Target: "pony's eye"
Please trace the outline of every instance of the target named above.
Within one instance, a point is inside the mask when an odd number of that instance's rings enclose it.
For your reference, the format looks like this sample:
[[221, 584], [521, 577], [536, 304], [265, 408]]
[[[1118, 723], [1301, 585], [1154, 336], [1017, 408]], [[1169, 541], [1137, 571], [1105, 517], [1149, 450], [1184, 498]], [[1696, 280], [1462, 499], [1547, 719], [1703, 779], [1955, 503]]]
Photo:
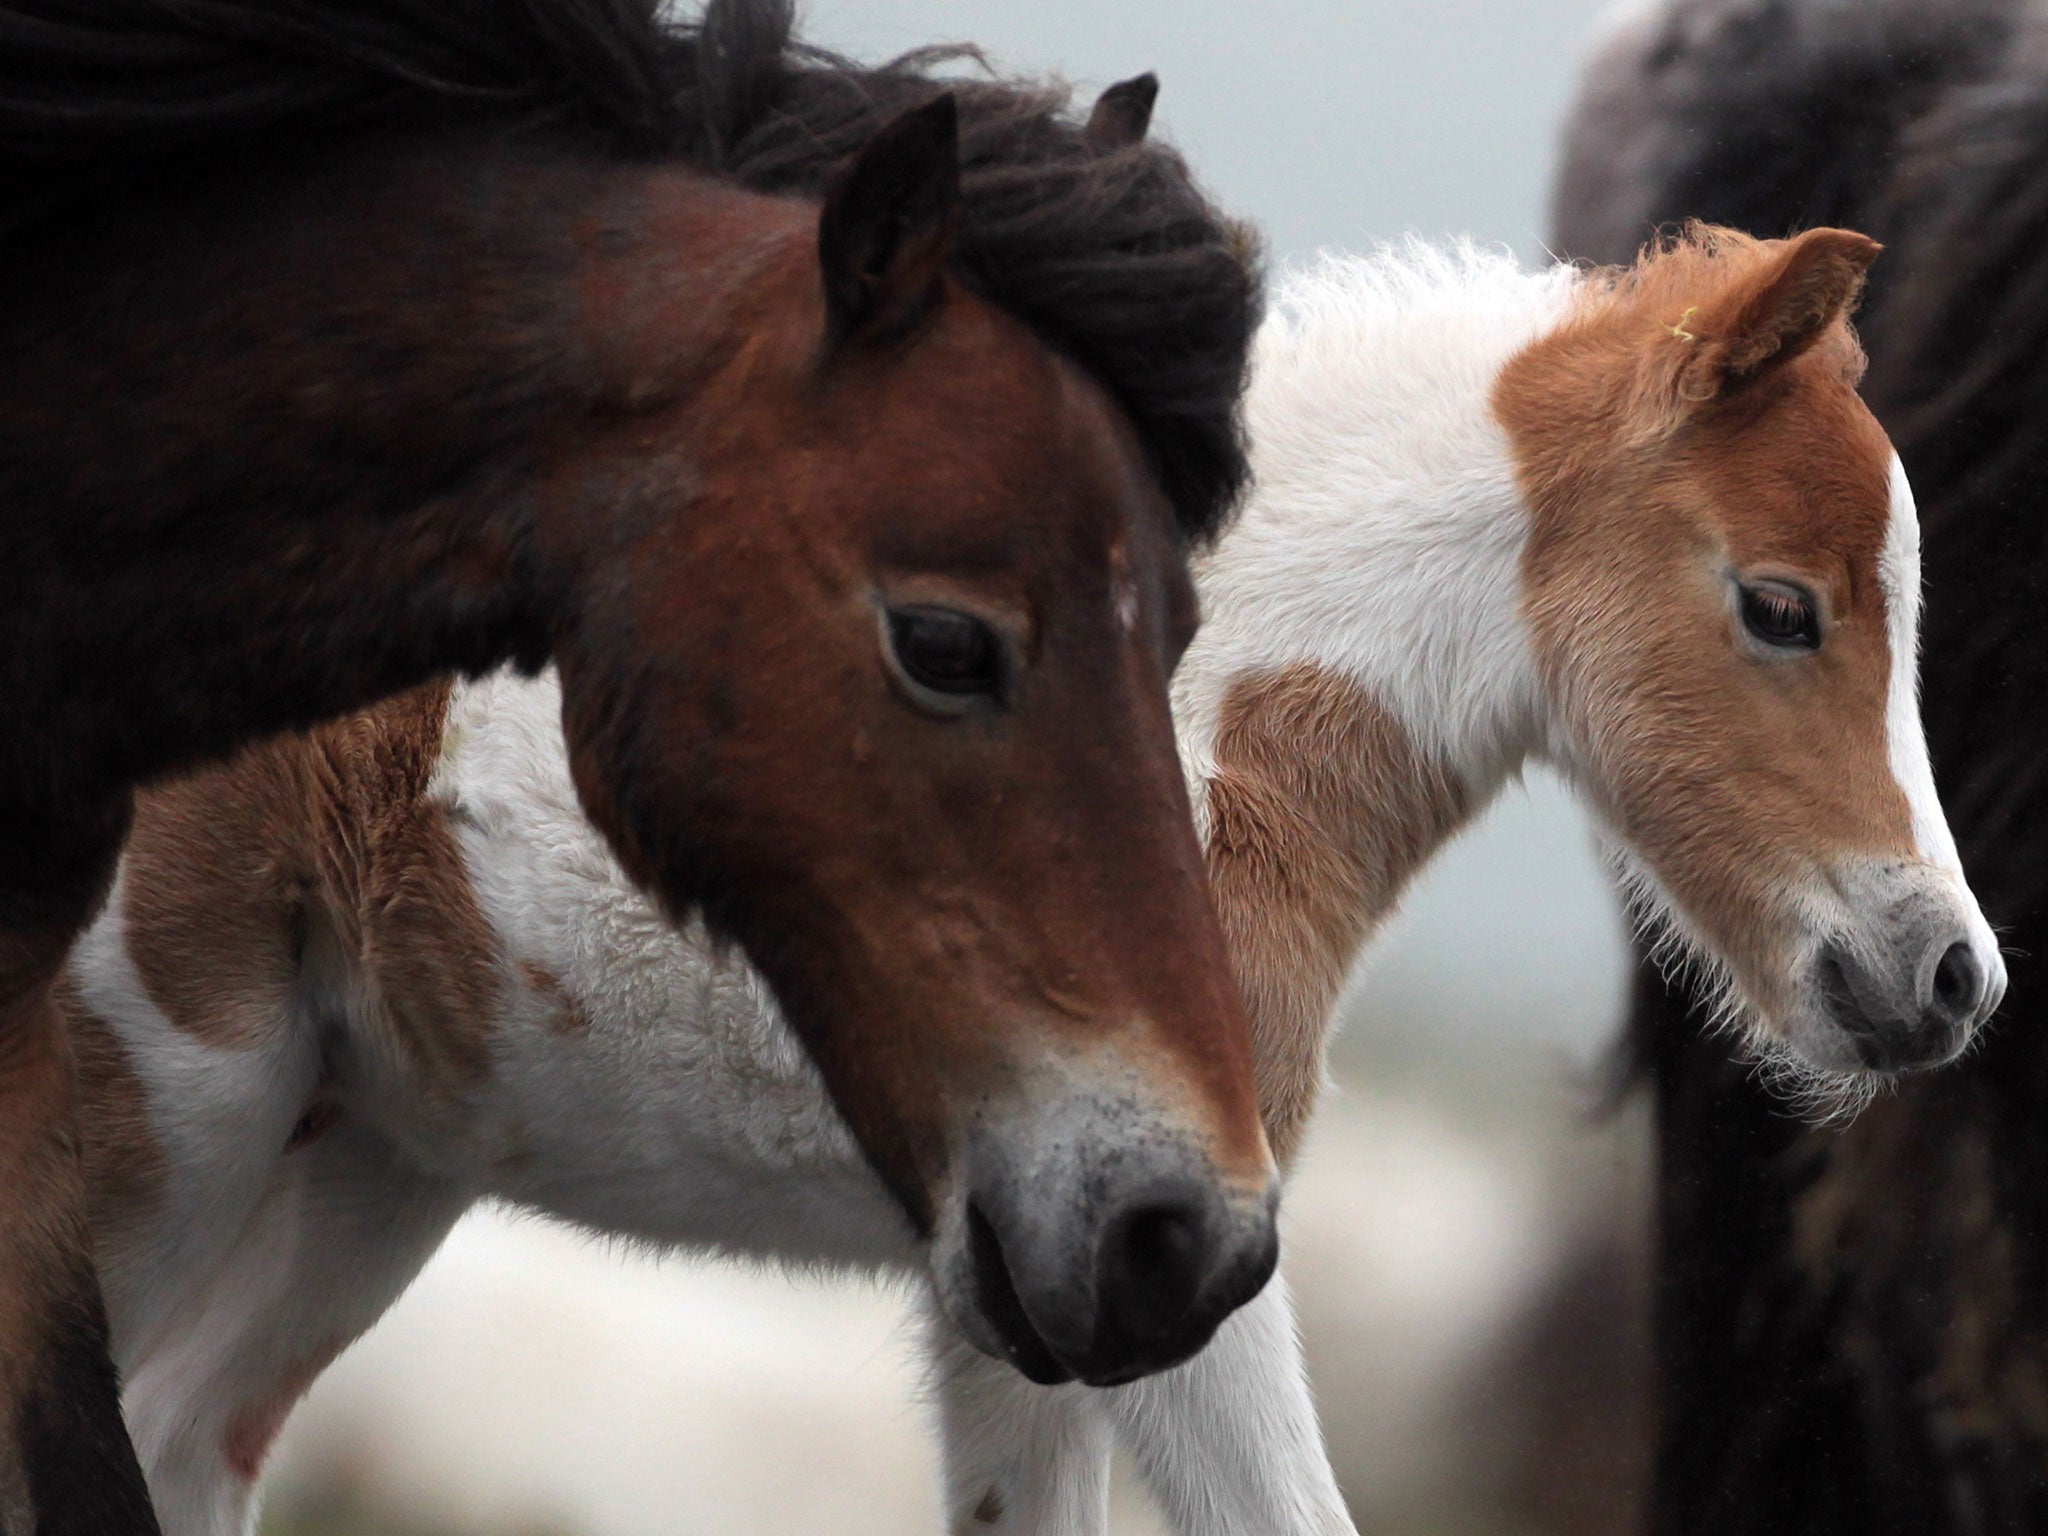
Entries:
[[903, 676], [918, 689], [953, 707], [980, 700], [1000, 701], [1005, 680], [1004, 650], [1000, 639], [987, 623], [971, 615], [951, 609], [919, 606], [889, 608], [887, 615], [889, 641]]
[[1740, 614], [1745, 627], [1754, 638], [1774, 648], [1804, 651], [1817, 650], [1822, 642], [1819, 621], [1814, 600], [1802, 589], [1788, 583], [1767, 582], [1740, 586]]

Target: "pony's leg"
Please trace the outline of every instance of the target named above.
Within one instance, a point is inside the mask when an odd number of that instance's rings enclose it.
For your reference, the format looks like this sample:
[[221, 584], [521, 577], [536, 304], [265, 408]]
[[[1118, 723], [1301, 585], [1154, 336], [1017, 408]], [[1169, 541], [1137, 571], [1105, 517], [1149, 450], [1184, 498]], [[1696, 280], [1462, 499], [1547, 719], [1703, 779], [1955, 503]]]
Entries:
[[66, 952], [104, 894], [127, 823], [126, 801], [111, 801], [89, 816], [66, 816], [39, 806], [0, 809], [0, 1528], [13, 1536], [152, 1536], [157, 1530], [143, 1477], [124, 1425], [86, 1213], [74, 1079], [68, 1041], [51, 991]]
[[928, 1298], [926, 1336], [940, 1415], [948, 1532], [953, 1536], [1099, 1536], [1107, 1530], [1111, 1428], [1093, 1389], [1077, 1385], [1041, 1387], [968, 1345]]
[[291, 1410], [329, 1364], [402, 1296], [470, 1202], [467, 1192], [419, 1171], [384, 1138], [344, 1122], [313, 1145], [284, 1154], [242, 1232], [194, 1294], [180, 1306], [174, 1328], [127, 1383], [126, 1405], [167, 1536], [243, 1536], [254, 1527], [260, 1468]]
[[1258, 1297], [1227, 1319], [1208, 1347], [1183, 1367], [1103, 1393], [1118, 1439], [1131, 1454], [1177, 1536], [1335, 1536], [1356, 1531], [1335, 1481], [1313, 1404], [1290, 1298], [1282, 1276], [1277, 1273]]
[[949, 1529], [957, 1536], [1102, 1532], [1107, 1520], [1107, 1480], [1112, 1438], [1130, 1453], [1177, 1536], [1350, 1536], [1355, 1530], [1326, 1455], [1284, 1280], [1277, 1274], [1260, 1295], [1226, 1321], [1211, 1344], [1191, 1363], [1119, 1388], [1040, 1387], [971, 1348], [933, 1308], [927, 1328], [941, 1409]]

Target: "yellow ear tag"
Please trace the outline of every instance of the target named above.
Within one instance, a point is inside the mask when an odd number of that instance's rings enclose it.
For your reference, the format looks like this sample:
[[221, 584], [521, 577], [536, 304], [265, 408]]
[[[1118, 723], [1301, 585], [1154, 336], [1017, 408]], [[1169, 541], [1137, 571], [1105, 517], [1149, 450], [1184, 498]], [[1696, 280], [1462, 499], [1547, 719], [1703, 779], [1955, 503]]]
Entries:
[[1697, 304], [1687, 308], [1670, 328], [1671, 334], [1680, 342], [1691, 343], [1697, 340], [1695, 334], [1685, 328], [1698, 309]]

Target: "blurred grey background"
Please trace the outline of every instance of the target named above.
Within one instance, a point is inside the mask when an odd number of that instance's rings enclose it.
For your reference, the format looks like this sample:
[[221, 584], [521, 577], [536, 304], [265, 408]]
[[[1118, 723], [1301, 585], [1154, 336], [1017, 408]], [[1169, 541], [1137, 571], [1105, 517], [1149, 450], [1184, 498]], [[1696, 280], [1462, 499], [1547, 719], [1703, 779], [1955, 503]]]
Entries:
[[[1620, 1015], [1622, 929], [1583, 820], [1555, 784], [1533, 776], [1433, 867], [1352, 991], [1334, 1095], [1289, 1196], [1288, 1251], [1333, 1454], [1363, 1530], [1415, 1536], [1593, 1536], [1626, 1528], [1642, 1447], [1643, 1126], [1632, 1113], [1595, 1115], [1595, 1071]], [[455, 1536], [937, 1532], [935, 1473], [899, 1299], [867, 1289], [620, 1256], [570, 1234], [489, 1215], [466, 1224], [411, 1296], [317, 1388], [289, 1428], [275, 1465], [267, 1529], [279, 1536], [377, 1532]], [[1150, 68], [1163, 80], [1158, 120], [1226, 205], [1261, 224], [1277, 266], [1326, 246], [1359, 248], [1409, 232], [1501, 243], [1537, 262], [1557, 125], [1601, 5], [1573, 0], [815, 0], [803, 23], [812, 40], [871, 59], [935, 41], [974, 41], [1005, 69], [1063, 74], [1085, 90]], [[1156, 1528], [1128, 1489], [1119, 1501], [1118, 1533]]]

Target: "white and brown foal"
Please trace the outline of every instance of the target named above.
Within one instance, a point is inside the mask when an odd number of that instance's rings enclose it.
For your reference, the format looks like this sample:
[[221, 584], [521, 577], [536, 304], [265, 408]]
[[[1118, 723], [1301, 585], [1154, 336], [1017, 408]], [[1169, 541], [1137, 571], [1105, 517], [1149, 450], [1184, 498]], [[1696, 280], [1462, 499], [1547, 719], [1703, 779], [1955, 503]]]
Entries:
[[[1950, 1058], [1999, 1000], [2004, 973], [1935, 801], [1916, 711], [1917, 537], [1912, 500], [1888, 444], [1853, 392], [1861, 360], [1845, 320], [1875, 246], [1826, 229], [1783, 243], [1696, 230], [1627, 271], [1523, 273], [1501, 258], [1421, 247], [1325, 264], [1292, 280], [1263, 339], [1251, 405], [1260, 491], [1200, 574], [1208, 621], [1179, 674], [1176, 705], [1217, 898], [1255, 1018], [1264, 1115], [1284, 1156], [1317, 1099], [1330, 1012], [1348, 969], [1417, 869], [1529, 761], [1550, 764], [1583, 792], [1654, 908], [1710, 968], [1761, 1050], [1840, 1102], [1883, 1072]], [[402, 1291], [464, 1208], [486, 1195], [658, 1243], [912, 1272], [924, 1261], [758, 981], [737, 958], [671, 929], [628, 884], [576, 807], [551, 679], [500, 678], [422, 693], [147, 796], [111, 904], [73, 959], [67, 990], [88, 1098], [94, 1218], [130, 1418], [169, 1536], [243, 1530], [263, 1453], [297, 1395]], [[1283, 1287], [1276, 1280], [1189, 1366], [1121, 1388], [1037, 1387], [932, 1324], [952, 1516], [958, 1531], [1100, 1532], [1110, 1445], [1129, 1448], [1179, 1531], [1213, 1536], [1349, 1530], [1316, 1424]]]

